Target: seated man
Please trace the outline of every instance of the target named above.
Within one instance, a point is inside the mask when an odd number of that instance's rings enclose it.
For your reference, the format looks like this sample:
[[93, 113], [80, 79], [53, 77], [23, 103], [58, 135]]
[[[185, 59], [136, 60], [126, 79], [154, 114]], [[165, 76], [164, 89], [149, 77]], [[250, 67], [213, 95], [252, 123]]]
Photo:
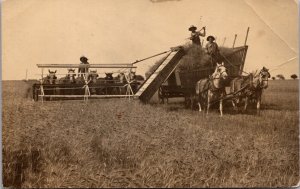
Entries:
[[[88, 68], [79, 68], [78, 71], [78, 77], [83, 77], [83, 73], [84, 74], [88, 72]], [[84, 56], [80, 57], [81, 64], [80, 62], [81, 66], [83, 64], [90, 64], [88, 62], [88, 58], [87, 58]]]

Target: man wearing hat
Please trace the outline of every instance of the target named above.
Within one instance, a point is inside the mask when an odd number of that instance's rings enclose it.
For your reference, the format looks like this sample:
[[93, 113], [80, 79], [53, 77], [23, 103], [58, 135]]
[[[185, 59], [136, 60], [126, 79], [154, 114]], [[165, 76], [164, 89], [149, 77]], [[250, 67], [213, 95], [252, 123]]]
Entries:
[[210, 55], [211, 57], [211, 61], [214, 68], [216, 65], [216, 63], [221, 63], [222, 61], [221, 54], [220, 54], [218, 46], [216, 42], [214, 42], [215, 40], [216, 39], [212, 36], [208, 36], [207, 39], [208, 43], [206, 45], [206, 53]]
[[[78, 71], [78, 77], [83, 77], [83, 74], [87, 72], [88, 72], [88, 68], [79, 68]], [[88, 62], [88, 58], [84, 57], [86, 56], [81, 56], [83, 57], [80, 57], [80, 61], [81, 61], [80, 65], [85, 64], [90, 64]]]
[[[191, 37], [188, 39], [192, 40], [192, 42], [193, 44], [201, 46], [200, 38], [199, 36], [205, 37], [206, 33], [206, 30], [204, 26], [201, 30], [198, 31], [196, 31], [197, 29], [198, 28], [193, 25], [189, 27], [189, 31], [191, 31]], [[202, 34], [201, 31], [202, 30], [203, 30]]]

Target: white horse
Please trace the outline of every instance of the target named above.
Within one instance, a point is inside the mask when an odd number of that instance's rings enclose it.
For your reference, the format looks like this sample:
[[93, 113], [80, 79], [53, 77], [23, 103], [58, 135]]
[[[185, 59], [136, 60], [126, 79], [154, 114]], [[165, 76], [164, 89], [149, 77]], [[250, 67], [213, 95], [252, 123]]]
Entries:
[[202, 111], [202, 107], [206, 107], [207, 111], [206, 114], [208, 115], [209, 110], [211, 105], [214, 103], [219, 101], [219, 105], [220, 115], [223, 116], [223, 99], [226, 94], [225, 87], [225, 80], [227, 79], [228, 75], [224, 63], [220, 63], [222, 64], [217, 64], [216, 68], [213, 74], [208, 78], [202, 79], [197, 82], [196, 87], [196, 95], [198, 98], [198, 104], [200, 113]]

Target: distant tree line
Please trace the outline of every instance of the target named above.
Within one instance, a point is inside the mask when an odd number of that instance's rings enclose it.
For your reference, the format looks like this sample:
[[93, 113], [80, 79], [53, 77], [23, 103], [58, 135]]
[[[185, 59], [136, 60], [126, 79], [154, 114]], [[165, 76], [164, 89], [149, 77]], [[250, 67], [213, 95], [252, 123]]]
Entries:
[[281, 80], [285, 80], [285, 77], [281, 74], [279, 74], [275, 76], [277, 77], [277, 78]]
[[[278, 76], [277, 74], [275, 78], [274, 76], [270, 78], [273, 80], [277, 80], [275, 79], [284, 80], [285, 80], [285, 76], [284, 78], [283, 74], [278, 74]], [[292, 74], [290, 77], [295, 80], [296, 79], [299, 77], [295, 74]]]

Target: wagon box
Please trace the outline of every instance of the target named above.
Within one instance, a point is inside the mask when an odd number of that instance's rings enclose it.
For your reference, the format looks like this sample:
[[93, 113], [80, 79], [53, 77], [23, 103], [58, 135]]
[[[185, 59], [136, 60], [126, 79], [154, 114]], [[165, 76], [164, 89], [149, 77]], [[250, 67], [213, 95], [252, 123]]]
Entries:
[[[225, 67], [227, 68], [227, 72], [229, 76], [229, 79], [228, 84], [231, 79], [242, 75], [244, 65], [245, 61], [245, 57], [247, 52], [248, 46], [244, 46], [242, 47], [238, 47], [233, 49], [233, 52], [229, 54], [224, 56]], [[175, 73], [174, 72], [175, 77], [178, 77], [176, 79], [180, 81], [180, 83], [176, 82], [183, 88], [194, 88], [196, 83], [201, 79], [206, 78], [207, 78], [213, 73], [214, 69], [212, 66], [208, 66], [204, 67], [204, 65], [202, 68], [195, 70], [176, 70], [177, 74]]]
[[[189, 67], [186, 69], [182, 69], [179, 65], [177, 68], [168, 78], [161, 86], [158, 93], [158, 96], [162, 103], [164, 103], [164, 98], [182, 97], [183, 95], [187, 99], [194, 93], [195, 87], [197, 82], [201, 79], [207, 78], [213, 73], [214, 69], [210, 64], [206, 64], [199, 66], [195, 69]], [[227, 86], [229, 86], [230, 81], [234, 78], [242, 75], [245, 61], [246, 53], [247, 55], [248, 46], [244, 46], [238, 47], [231, 49], [227, 50], [228, 51], [223, 53], [223, 58], [226, 69], [229, 77], [226, 83]], [[223, 48], [223, 52], [227, 49]]]

